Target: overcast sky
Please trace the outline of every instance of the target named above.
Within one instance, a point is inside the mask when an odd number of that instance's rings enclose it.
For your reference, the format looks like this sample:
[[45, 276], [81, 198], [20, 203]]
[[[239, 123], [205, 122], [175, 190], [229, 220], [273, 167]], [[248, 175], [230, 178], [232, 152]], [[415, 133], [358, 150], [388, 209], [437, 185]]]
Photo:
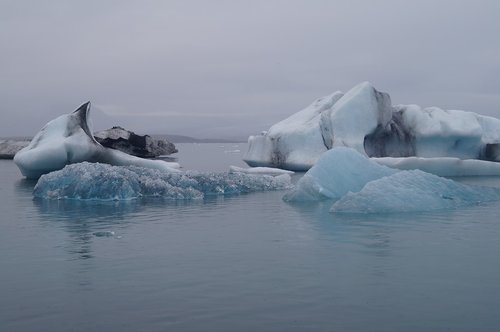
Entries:
[[0, 0], [0, 136], [33, 135], [49, 120], [61, 114], [68, 113], [90, 99], [93, 105], [91, 116], [96, 130], [113, 124], [121, 125], [140, 133], [165, 133], [207, 137], [245, 136], [266, 129], [272, 124], [305, 107], [317, 98], [337, 90], [346, 91], [359, 82], [370, 80], [378, 90], [388, 92], [394, 104], [411, 103], [448, 109], [463, 109], [500, 117], [500, 1], [462, 1], [458, 0], [330, 1], [311, 0], [297, 1], [250, 0], [244, 1], [101, 1], [46, 1]]

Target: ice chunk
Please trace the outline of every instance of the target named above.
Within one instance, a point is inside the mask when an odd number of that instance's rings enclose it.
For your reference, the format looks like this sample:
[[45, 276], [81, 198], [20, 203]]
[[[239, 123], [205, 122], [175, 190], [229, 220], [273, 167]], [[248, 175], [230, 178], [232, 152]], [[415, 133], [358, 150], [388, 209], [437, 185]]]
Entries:
[[277, 175], [284, 174], [294, 174], [294, 172], [277, 168], [263, 167], [259, 167], [243, 168], [235, 166], [230, 166], [229, 171], [231, 173], [236, 173], [257, 174]]
[[406, 157], [408, 158], [393, 158], [388, 157], [384, 158], [370, 158], [374, 161], [382, 165], [402, 170], [408, 170], [419, 169], [426, 172], [441, 176], [457, 177], [460, 176], [500, 176], [500, 163], [481, 160], [471, 160], [473, 159], [464, 160], [457, 158], [448, 157], [434, 158]]
[[97, 142], [106, 147], [116, 149], [128, 154], [143, 158], [151, 158], [168, 155], [178, 152], [174, 144], [164, 139], [152, 137], [148, 135], [139, 135], [131, 131], [118, 126], [111, 127], [113, 128], [93, 133], [93, 135]]
[[277, 167], [287, 169], [294, 171], [303, 171], [308, 169], [314, 164], [321, 154], [327, 150], [320, 126], [321, 114], [330, 110], [333, 106], [343, 95], [341, 92], [336, 92], [328, 96], [318, 99], [305, 109], [274, 125], [267, 131], [263, 132], [257, 136], [250, 136], [248, 143], [248, 150], [244, 157], [244, 161], [251, 167], [262, 166]]
[[389, 95], [376, 91], [370, 83], [365, 82], [356, 86], [344, 95], [340, 92], [336, 92], [331, 95], [319, 99], [305, 109], [274, 125], [261, 136], [250, 136], [248, 150], [243, 160], [251, 166], [268, 166], [301, 171], [309, 169], [316, 161], [322, 153], [336, 146], [349, 146], [364, 154], [364, 139], [366, 135], [372, 132], [379, 126], [385, 126], [392, 116], [392, 108]]
[[291, 185], [290, 175], [285, 174], [275, 177], [263, 175], [252, 175], [237, 173], [167, 172], [134, 166], [118, 167], [105, 164], [84, 162], [67, 166], [61, 170], [41, 176], [34, 189], [34, 197], [46, 199], [116, 200], [127, 200], [141, 197], [154, 196], [170, 199], [186, 200], [203, 198], [207, 195], [231, 195], [259, 191], [288, 189]]
[[284, 196], [284, 201], [311, 201], [325, 199], [338, 199], [350, 191], [360, 191], [366, 183], [384, 176], [395, 174], [396, 170], [383, 166], [373, 162], [353, 149], [342, 147], [337, 147], [324, 153], [314, 166], [298, 181], [293, 191]]
[[388, 94], [379, 92], [370, 84], [366, 82], [356, 86], [344, 95], [338, 92], [320, 99], [307, 108], [274, 125], [267, 131], [258, 136], [250, 136], [248, 148], [244, 161], [251, 166], [268, 166], [294, 170], [306, 170], [312, 167], [321, 154], [332, 147], [341, 146], [351, 147], [370, 157], [422, 157], [426, 158], [451, 157], [462, 159], [475, 159], [500, 162], [500, 120], [470, 112], [455, 110], [443, 110], [436, 107], [422, 108], [416, 105], [392, 105]]
[[500, 189], [495, 188], [471, 186], [463, 184], [418, 170], [411, 171], [401, 171], [389, 176], [383, 177], [367, 183], [361, 191], [348, 193], [339, 200], [334, 203], [331, 209], [332, 212], [363, 213], [385, 213], [426, 211], [456, 208], [500, 199]]
[[95, 140], [91, 133], [91, 127], [87, 117], [90, 110], [90, 101], [79, 107], [75, 112], [61, 116], [47, 123], [32, 140], [29, 145], [15, 155], [14, 160], [23, 175], [29, 178], [37, 178], [41, 175], [52, 171], [62, 169], [65, 165], [84, 161], [97, 162], [102, 162], [120, 166], [129, 165], [172, 171], [180, 166], [176, 163], [169, 163], [159, 160], [148, 160], [129, 155], [120, 151], [104, 147]]

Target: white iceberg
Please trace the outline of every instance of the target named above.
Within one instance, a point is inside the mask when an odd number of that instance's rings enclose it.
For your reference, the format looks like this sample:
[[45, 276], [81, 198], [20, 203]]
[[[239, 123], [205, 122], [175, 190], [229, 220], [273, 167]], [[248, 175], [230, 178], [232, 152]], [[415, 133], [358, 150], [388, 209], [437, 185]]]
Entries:
[[90, 108], [90, 102], [84, 104], [71, 114], [63, 115], [49, 122], [37, 133], [28, 146], [19, 151], [14, 157], [14, 161], [23, 175], [29, 178], [37, 178], [46, 173], [61, 169], [66, 165], [85, 161], [106, 163], [119, 166], [133, 165], [173, 172], [180, 166], [176, 163], [169, 163], [159, 160], [149, 160], [132, 156], [120, 151], [104, 147], [96, 141], [92, 134], [91, 126], [87, 119]]
[[378, 91], [367, 81], [355, 87], [344, 95], [340, 92], [319, 99], [305, 109], [274, 125], [268, 131], [256, 136], [250, 136], [248, 142], [248, 150], [243, 159], [249, 166], [266, 166], [294, 170], [306, 170], [313, 166], [322, 153], [334, 147], [343, 146], [350, 147], [369, 157], [419, 157], [426, 158], [447, 157], [493, 161], [500, 161], [500, 120], [470, 112], [454, 110], [443, 110], [436, 107], [422, 108], [416, 105], [402, 105], [392, 106], [389, 95]]
[[235, 173], [173, 172], [165, 172], [160, 170], [133, 166], [119, 167], [98, 163], [83, 162], [69, 165], [60, 170], [49, 173], [41, 176], [34, 189], [33, 194], [35, 198], [46, 199], [106, 200], [129, 200], [144, 197], [160, 197], [164, 199], [181, 200], [201, 199], [206, 196], [215, 195], [232, 195], [259, 191], [287, 189], [291, 187], [291, 179], [289, 175], [285, 174], [277, 176], [254, 175]]
[[418, 170], [408, 171], [400, 171], [380, 165], [353, 149], [338, 147], [324, 153], [314, 166], [298, 181], [294, 189], [282, 198], [287, 202], [316, 201], [330, 199], [333, 203], [331, 212], [367, 213], [412, 212], [455, 208], [489, 201], [500, 200], [500, 189], [466, 185]]

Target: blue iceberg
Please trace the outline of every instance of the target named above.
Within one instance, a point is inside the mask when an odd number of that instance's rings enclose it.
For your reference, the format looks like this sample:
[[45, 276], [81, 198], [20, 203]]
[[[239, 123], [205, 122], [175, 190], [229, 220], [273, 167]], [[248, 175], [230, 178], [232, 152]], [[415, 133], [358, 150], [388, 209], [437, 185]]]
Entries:
[[379, 213], [412, 212], [459, 208], [465, 206], [500, 200], [500, 189], [496, 188], [466, 185], [461, 183], [418, 170], [400, 171], [380, 165], [351, 148], [339, 147], [325, 152], [318, 161], [297, 183], [296, 187], [282, 198], [286, 201], [291, 202], [316, 201], [328, 199], [333, 202], [331, 212], [342, 213]]
[[36, 184], [33, 194], [35, 198], [50, 199], [106, 200], [129, 200], [144, 197], [159, 197], [175, 200], [183, 200], [200, 199], [208, 195], [232, 195], [259, 191], [287, 189], [291, 187], [291, 177], [286, 174], [278, 176], [254, 175], [235, 173], [174, 172], [166, 172], [154, 169], [132, 166], [113, 166], [106, 164], [84, 162], [69, 165], [60, 170], [43, 175]]
[[334, 203], [331, 209], [332, 212], [357, 213], [382, 213], [415, 212], [451, 209], [493, 201], [500, 199], [500, 189], [496, 188], [484, 187], [467, 185], [418, 170], [398, 172], [392, 175], [368, 182], [359, 192], [350, 192]]
[[283, 197], [285, 201], [314, 201], [328, 199], [339, 199], [350, 191], [358, 191], [362, 189], [365, 184], [373, 180], [396, 173], [397, 170], [373, 162], [353, 149], [345, 147], [338, 147], [324, 153], [314, 166], [298, 181], [294, 189]]

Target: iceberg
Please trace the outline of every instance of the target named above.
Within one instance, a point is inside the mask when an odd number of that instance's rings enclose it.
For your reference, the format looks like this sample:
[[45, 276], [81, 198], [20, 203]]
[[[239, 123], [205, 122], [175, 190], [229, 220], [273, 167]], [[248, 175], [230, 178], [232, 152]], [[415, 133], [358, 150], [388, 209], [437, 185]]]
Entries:
[[174, 144], [164, 139], [160, 139], [154, 138], [148, 135], [139, 135], [129, 130], [127, 130], [119, 126], [114, 126], [112, 128], [94, 133], [93, 135], [97, 142], [106, 147], [116, 149], [131, 155], [143, 158], [153, 158], [172, 154], [178, 152]]
[[37, 133], [28, 146], [19, 151], [14, 157], [14, 161], [23, 175], [29, 178], [37, 178], [46, 173], [61, 169], [67, 165], [85, 161], [106, 163], [119, 166], [132, 165], [173, 172], [178, 171], [179, 165], [159, 160], [149, 160], [129, 155], [123, 152], [105, 147], [98, 143], [92, 135], [91, 126], [88, 120], [88, 114], [90, 110], [90, 102], [86, 102], [71, 114], [63, 115], [49, 122]]
[[458, 208], [481, 203], [495, 201], [500, 199], [500, 189], [494, 188], [466, 185], [428, 173], [418, 170], [411, 171], [401, 171], [389, 176], [368, 182], [359, 192], [349, 192], [333, 204], [330, 211], [338, 213], [400, 213], [429, 211]]
[[114, 166], [106, 164], [83, 162], [65, 166], [62, 170], [55, 171], [41, 176], [36, 185], [33, 192], [34, 198], [45, 199], [105, 200], [129, 200], [144, 197], [159, 197], [171, 200], [186, 200], [199, 199], [212, 195], [233, 195], [258, 191], [290, 189], [291, 185], [291, 177], [286, 173], [275, 177], [264, 175], [253, 175], [238, 173], [208, 173], [191, 171], [187, 172], [166, 172], [162, 170], [133, 166]]
[[481, 160], [469, 159], [464, 160], [458, 158], [450, 157], [430, 158], [416, 157], [396, 158], [387, 157], [383, 158], [370, 158], [374, 161], [379, 164], [402, 170], [410, 170], [419, 169], [425, 172], [434, 174], [440, 176], [450, 177], [473, 176], [500, 176], [500, 163]]
[[[365, 82], [356, 86], [345, 94], [337, 91], [331, 95], [318, 99], [305, 109], [274, 125], [268, 130], [256, 136], [250, 136], [248, 140], [248, 150], [243, 159], [249, 166], [265, 166], [302, 171], [310, 169], [323, 153], [335, 147], [343, 146], [352, 148], [365, 156], [381, 158], [388, 157], [400, 158], [409, 157], [432, 158], [448, 157], [496, 162], [500, 161], [500, 120], [470, 112], [455, 110], [445, 110], [435, 107], [422, 108], [416, 105], [392, 105], [390, 97], [387, 93], [377, 91], [370, 83]], [[421, 164], [427, 160], [421, 160]]]
[[314, 166], [297, 182], [295, 187], [282, 198], [288, 202], [295, 202], [329, 200], [333, 202], [330, 212], [357, 213], [384, 213], [425, 211], [455, 208], [485, 202], [500, 200], [500, 189], [467, 185], [418, 170], [411, 170], [401, 171], [381, 165], [351, 148], [338, 147], [324, 153]]
[[229, 173], [240, 173], [253, 174], [272, 175], [289, 174], [293, 174], [296, 172], [281, 169], [277, 168], [263, 167], [257, 167], [243, 168], [235, 166], [230, 166], [229, 169]]
[[338, 200], [350, 191], [358, 191], [362, 189], [366, 183], [376, 179], [396, 173], [397, 171], [388, 167], [383, 166], [371, 161], [366, 157], [351, 148], [342, 147], [338, 147], [324, 153], [314, 166], [299, 179], [294, 189], [284, 196], [284, 200], [289, 202], [298, 201], [314, 201], [330, 199]]

